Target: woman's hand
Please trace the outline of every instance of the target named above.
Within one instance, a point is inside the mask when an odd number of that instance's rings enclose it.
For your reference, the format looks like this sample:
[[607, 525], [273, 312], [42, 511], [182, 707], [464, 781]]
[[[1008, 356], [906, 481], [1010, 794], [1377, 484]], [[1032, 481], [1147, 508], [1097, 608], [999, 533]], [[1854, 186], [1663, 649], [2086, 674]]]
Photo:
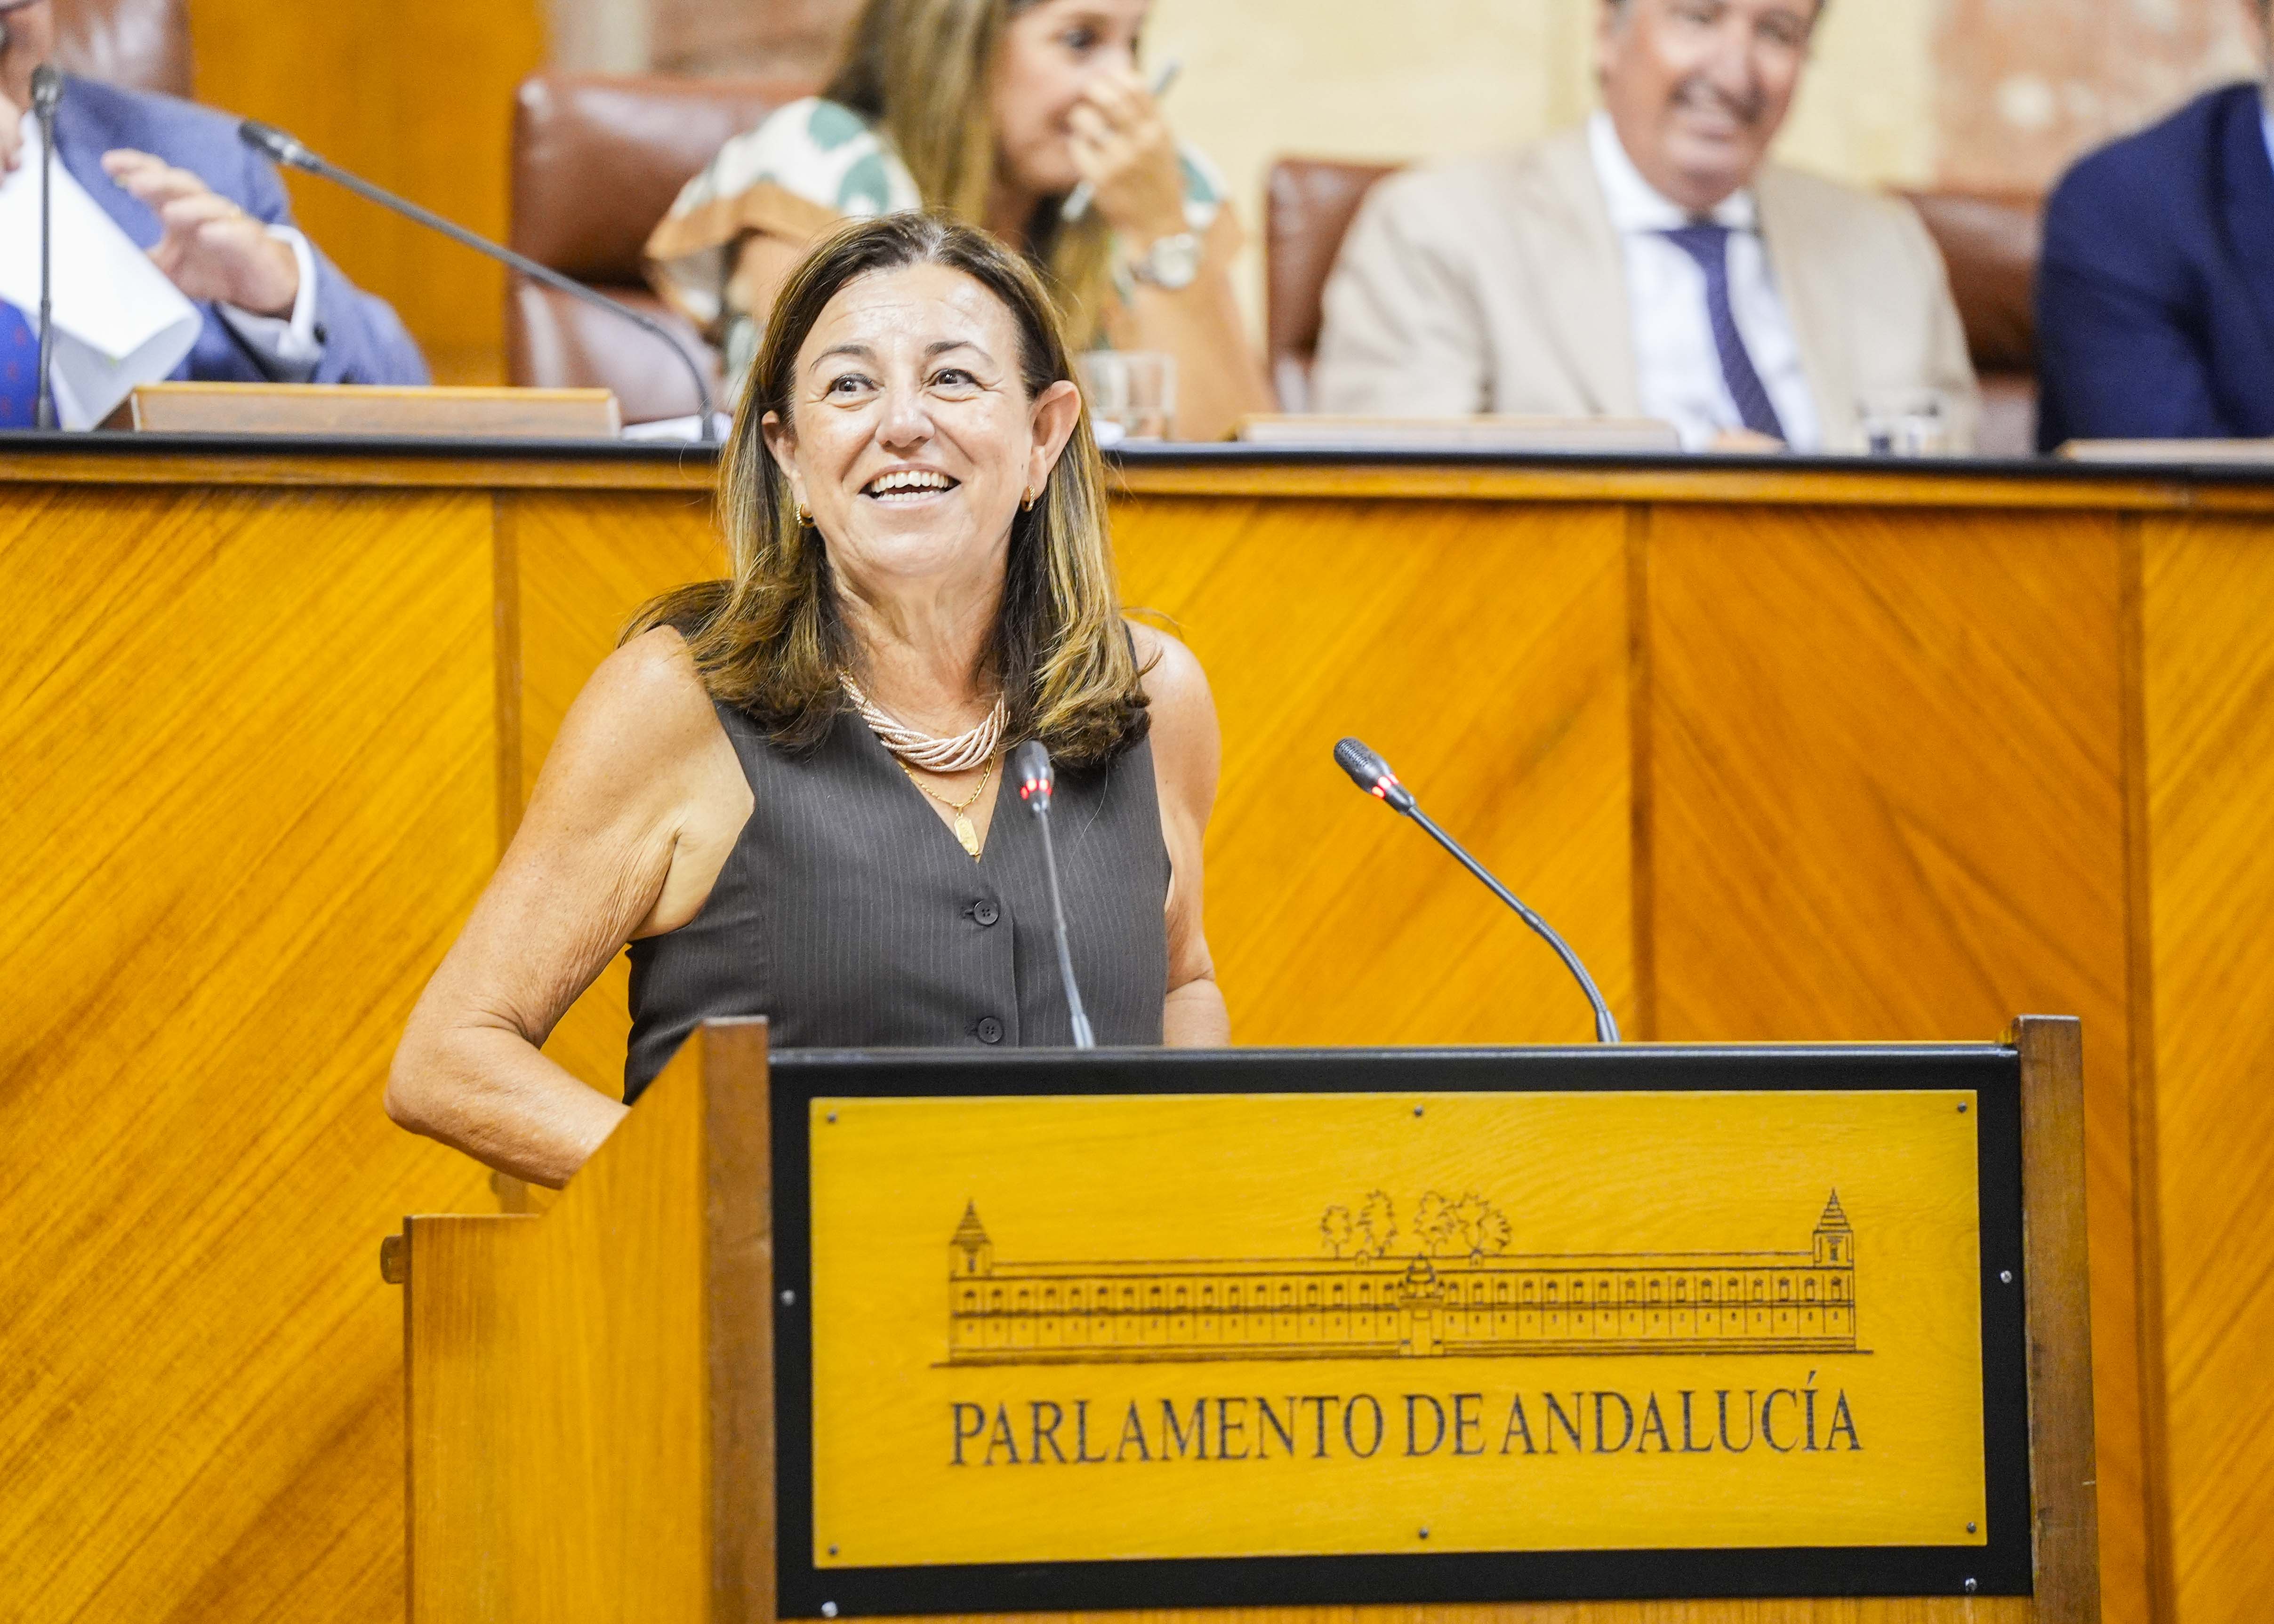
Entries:
[[1144, 84], [1133, 72], [1098, 75], [1069, 116], [1073, 160], [1084, 180], [1095, 190], [1095, 206], [1115, 229], [1141, 252], [1156, 240], [1187, 230], [1181, 164], [1174, 135]]

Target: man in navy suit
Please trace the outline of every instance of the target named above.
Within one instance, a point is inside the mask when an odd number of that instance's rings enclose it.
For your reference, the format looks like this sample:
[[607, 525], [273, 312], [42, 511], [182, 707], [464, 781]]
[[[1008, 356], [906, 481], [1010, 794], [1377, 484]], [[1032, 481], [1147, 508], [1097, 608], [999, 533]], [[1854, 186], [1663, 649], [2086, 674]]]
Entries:
[[[2208, 93], [2163, 123], [2085, 157], [2061, 182], [2048, 203], [2037, 299], [2041, 387], [2040, 447], [2050, 451], [2070, 439], [2214, 439], [2274, 437], [2274, 126], [2263, 86], [2248, 82]], [[2249, 0], [2263, 37], [2274, 37], [2274, 0]]]
[[[69, 78], [56, 116], [56, 161], [200, 310], [204, 327], [174, 377], [207, 380], [423, 385], [429, 374], [418, 349], [388, 304], [358, 289], [291, 225], [287, 196], [274, 166], [237, 140], [235, 120], [171, 98]], [[50, 0], [0, 0], [0, 168], [12, 172], [22, 161], [31, 74], [51, 53], [55, 32]], [[0, 302], [0, 426], [28, 426], [36, 398], [35, 316]]]

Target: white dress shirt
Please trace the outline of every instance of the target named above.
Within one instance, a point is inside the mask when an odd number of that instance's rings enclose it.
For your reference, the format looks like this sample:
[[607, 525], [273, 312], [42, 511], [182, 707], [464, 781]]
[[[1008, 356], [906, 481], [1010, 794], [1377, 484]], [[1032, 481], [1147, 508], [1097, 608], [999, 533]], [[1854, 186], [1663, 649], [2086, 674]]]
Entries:
[[325, 356], [325, 343], [317, 324], [319, 273], [312, 247], [304, 235], [292, 227], [269, 225], [267, 235], [287, 244], [294, 252], [298, 272], [298, 289], [292, 311], [285, 317], [261, 315], [228, 304], [217, 304], [215, 309], [274, 382], [306, 383], [313, 379]]
[[[1654, 190], [1629, 159], [1608, 113], [1597, 112], [1587, 128], [1590, 155], [1623, 248], [1640, 406], [1645, 416], [1673, 424], [1686, 448], [1703, 449], [1721, 432], [1743, 427], [1743, 418], [1726, 383], [1707, 310], [1706, 273], [1690, 255], [1660, 233], [1702, 222]], [[1819, 449], [1822, 439], [1817, 408], [1803, 371], [1797, 338], [1778, 289], [1758, 229], [1757, 204], [1750, 190], [1732, 194], [1704, 219], [1728, 229], [1729, 295], [1734, 320], [1791, 446], [1801, 452]]]

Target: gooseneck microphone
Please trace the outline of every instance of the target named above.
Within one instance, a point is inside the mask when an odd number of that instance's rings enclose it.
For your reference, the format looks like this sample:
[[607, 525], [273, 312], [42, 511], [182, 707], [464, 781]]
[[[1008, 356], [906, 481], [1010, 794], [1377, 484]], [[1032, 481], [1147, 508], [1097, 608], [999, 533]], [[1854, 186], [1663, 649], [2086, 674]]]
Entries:
[[1073, 964], [1050, 829], [1050, 813], [1054, 787], [1054, 771], [1048, 751], [1039, 741], [1029, 741], [1014, 750], [1010, 760], [1020, 798], [1034, 815], [1041, 831], [1059, 967], [1070, 1015], [1074, 1047], [1084, 1049], [1096, 1048], [1095, 1039], [1081, 998]]
[[699, 401], [698, 443], [714, 443], [712, 399], [702, 367], [682, 342], [660, 322], [540, 263], [481, 237], [431, 211], [389, 192], [320, 157], [289, 133], [249, 118], [237, 125], [241, 141], [282, 165], [314, 174], [503, 264], [524, 276], [635, 325], [668, 347], [688, 371]]
[[1580, 985], [1593, 1011], [1597, 1041], [1608, 1044], [1622, 1041], [1615, 1020], [1582, 962], [1562, 937], [1420, 809], [1413, 793], [1403, 785], [1381, 756], [1356, 738], [1344, 738], [1335, 746], [1334, 759], [1360, 788], [1380, 799], [1396, 811], [1412, 819], [1510, 908], [1554, 950]]
[[42, 147], [40, 197], [40, 289], [37, 342], [36, 427], [51, 431], [58, 425], [53, 387], [52, 259], [51, 192], [55, 151], [55, 119], [63, 88], [63, 76], [50, 64], [42, 63], [34, 70], [31, 85], [32, 108], [40, 127]]

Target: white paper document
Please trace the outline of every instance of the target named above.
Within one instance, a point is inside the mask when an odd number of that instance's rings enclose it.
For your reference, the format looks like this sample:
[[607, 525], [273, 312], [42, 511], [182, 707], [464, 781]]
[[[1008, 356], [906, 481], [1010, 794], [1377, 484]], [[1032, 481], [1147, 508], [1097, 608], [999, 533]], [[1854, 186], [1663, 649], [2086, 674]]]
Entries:
[[[89, 429], [104, 419], [138, 385], [166, 379], [194, 345], [203, 323], [198, 309], [169, 281], [58, 162], [51, 177], [53, 350], [57, 420], [66, 429]], [[17, 306], [35, 330], [40, 292], [40, 173], [42, 156], [37, 122], [25, 115], [22, 162], [0, 183], [0, 298]]]

